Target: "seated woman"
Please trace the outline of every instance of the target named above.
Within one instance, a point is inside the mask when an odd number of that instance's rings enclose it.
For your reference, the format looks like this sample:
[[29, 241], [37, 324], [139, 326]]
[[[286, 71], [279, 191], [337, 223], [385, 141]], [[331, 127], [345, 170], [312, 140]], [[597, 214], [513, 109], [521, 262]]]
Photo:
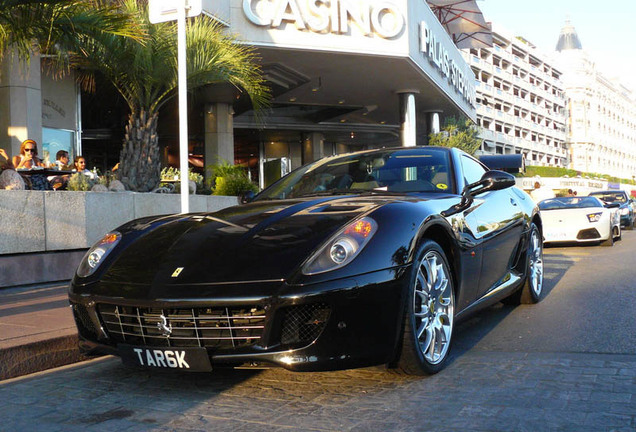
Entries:
[[38, 152], [37, 148], [37, 144], [34, 140], [28, 139], [22, 142], [20, 149], [20, 154], [13, 157], [12, 162], [13, 166], [17, 169], [32, 169], [36, 167], [44, 167], [43, 162], [37, 156]]
[[[19, 155], [13, 157], [12, 162], [16, 170], [31, 170], [38, 167], [45, 168], [44, 163], [37, 156], [38, 152], [37, 147], [37, 143], [31, 139], [27, 139], [22, 142]], [[51, 187], [45, 175], [35, 174], [24, 179], [27, 189], [40, 190], [51, 190]]]

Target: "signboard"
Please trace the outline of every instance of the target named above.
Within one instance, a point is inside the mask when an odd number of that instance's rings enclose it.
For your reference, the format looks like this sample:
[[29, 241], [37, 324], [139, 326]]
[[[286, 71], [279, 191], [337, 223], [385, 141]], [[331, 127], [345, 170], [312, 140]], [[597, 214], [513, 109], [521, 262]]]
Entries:
[[[148, 4], [149, 10], [149, 21], [154, 24], [170, 21], [177, 20], [177, 15], [179, 2], [172, 0], [149, 0]], [[185, 0], [186, 8], [186, 17], [194, 17], [200, 15], [202, 12], [202, 0]]]

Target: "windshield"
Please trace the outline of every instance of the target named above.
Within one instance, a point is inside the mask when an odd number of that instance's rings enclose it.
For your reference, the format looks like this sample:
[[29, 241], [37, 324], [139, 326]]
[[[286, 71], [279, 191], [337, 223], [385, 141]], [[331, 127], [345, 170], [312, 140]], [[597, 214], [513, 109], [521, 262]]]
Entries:
[[279, 180], [259, 194], [255, 200], [297, 198], [306, 196], [325, 195], [343, 193], [359, 193], [367, 191], [409, 193], [407, 192], [452, 192], [453, 186], [450, 170], [448, 149], [428, 148], [398, 149], [363, 152], [325, 158], [300, 168]]
[[603, 207], [603, 204], [596, 198], [590, 196], [586, 197], [562, 197], [547, 199], [538, 203], [540, 210], [556, 210], [561, 209], [584, 208]]
[[625, 193], [621, 192], [594, 192], [589, 195], [594, 196], [600, 199], [605, 202], [610, 203], [614, 202], [621, 203], [627, 203], [627, 197]]

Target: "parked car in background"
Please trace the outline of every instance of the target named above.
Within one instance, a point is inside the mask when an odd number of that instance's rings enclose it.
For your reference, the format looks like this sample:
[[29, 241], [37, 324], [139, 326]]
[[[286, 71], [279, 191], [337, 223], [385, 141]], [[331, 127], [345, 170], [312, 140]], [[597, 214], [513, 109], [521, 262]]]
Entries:
[[603, 246], [613, 246], [614, 240], [621, 238], [620, 216], [618, 211], [619, 207], [617, 203], [606, 204], [596, 197], [590, 196], [580, 197], [560, 197], [543, 200], [538, 203], [542, 215], [544, 243], [563, 243], [567, 242], [588, 243], [600, 242]]
[[597, 197], [605, 203], [616, 203], [620, 204], [619, 210], [621, 226], [628, 230], [634, 230], [635, 217], [634, 207], [627, 193], [621, 190], [616, 191], [612, 190], [613, 191], [598, 191], [590, 193], [589, 196]]
[[205, 371], [220, 367], [277, 365], [295, 371], [329, 370], [386, 364], [409, 374], [435, 373], [445, 367], [456, 321], [500, 300], [516, 303], [536, 303], [543, 294], [543, 253], [540, 212], [530, 197], [516, 187], [513, 175], [487, 167], [459, 149], [427, 146], [366, 151], [325, 158], [297, 169], [243, 204], [216, 212], [150, 217], [129, 222], [106, 235], [86, 253], [70, 286], [69, 296], [84, 352], [119, 354], [126, 363], [137, 367]]

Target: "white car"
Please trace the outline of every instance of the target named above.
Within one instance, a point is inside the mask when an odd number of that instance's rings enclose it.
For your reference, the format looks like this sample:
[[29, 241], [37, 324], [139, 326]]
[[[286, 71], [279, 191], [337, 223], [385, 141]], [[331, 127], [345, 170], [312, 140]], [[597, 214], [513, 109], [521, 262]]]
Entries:
[[559, 197], [542, 200], [538, 203], [542, 218], [544, 243], [570, 242], [587, 243], [599, 242], [604, 246], [612, 246], [615, 239], [621, 239], [620, 215], [616, 204], [605, 204], [597, 198], [590, 196], [575, 197]]

